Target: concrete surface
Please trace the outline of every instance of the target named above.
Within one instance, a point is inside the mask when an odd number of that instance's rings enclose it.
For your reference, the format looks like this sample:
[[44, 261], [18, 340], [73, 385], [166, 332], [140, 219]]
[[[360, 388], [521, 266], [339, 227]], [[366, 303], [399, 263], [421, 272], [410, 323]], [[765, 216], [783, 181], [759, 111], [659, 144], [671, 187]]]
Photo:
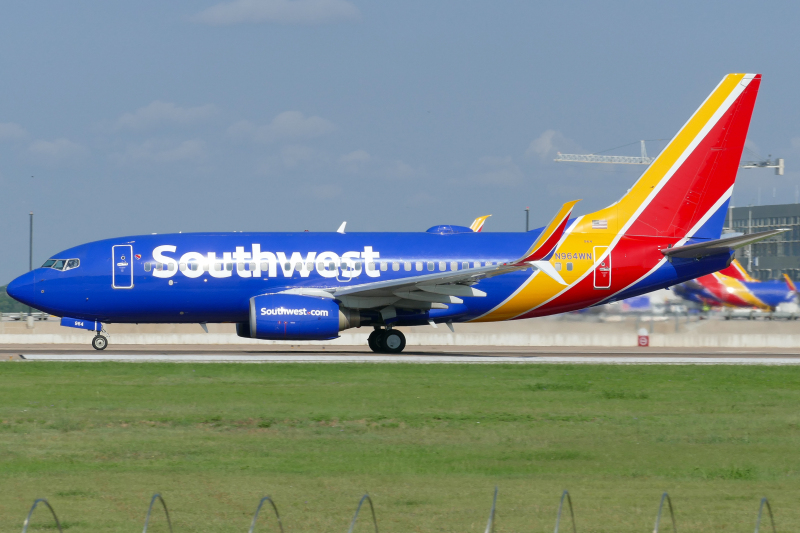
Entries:
[[800, 365], [800, 357], [794, 350], [712, 349], [616, 348], [516, 347], [478, 346], [468, 348], [429, 346], [413, 347], [398, 355], [374, 354], [365, 347], [323, 347], [304, 345], [293, 345], [252, 347], [203, 345], [185, 346], [112, 346], [101, 352], [82, 346], [17, 345], [0, 347], [0, 361], [108, 361], [131, 362], [221, 362], [263, 363], [276, 362], [324, 363], [345, 362], [374, 363], [543, 363], [606, 364], [727, 364]]
[[[684, 317], [657, 317], [653, 320], [619, 316], [605, 317], [603, 322], [597, 317], [560, 316], [508, 322], [472, 324], [455, 324], [455, 335], [446, 326], [401, 328], [406, 334], [409, 347], [440, 346], [608, 347], [637, 346], [637, 330], [642, 327], [650, 331], [650, 346], [655, 347], [756, 348], [800, 348], [800, 321], [730, 320], [701, 320]], [[253, 346], [286, 345], [282, 342], [245, 339], [236, 336], [234, 324], [208, 324], [209, 333], [204, 333], [199, 324], [111, 324], [107, 326], [110, 345], [224, 345]], [[89, 345], [93, 332], [62, 327], [56, 321], [36, 322], [31, 330], [22, 322], [0, 322], [0, 346], [33, 344], [68, 345]], [[337, 340], [294, 343], [315, 346], [365, 346], [369, 328], [345, 330]]]

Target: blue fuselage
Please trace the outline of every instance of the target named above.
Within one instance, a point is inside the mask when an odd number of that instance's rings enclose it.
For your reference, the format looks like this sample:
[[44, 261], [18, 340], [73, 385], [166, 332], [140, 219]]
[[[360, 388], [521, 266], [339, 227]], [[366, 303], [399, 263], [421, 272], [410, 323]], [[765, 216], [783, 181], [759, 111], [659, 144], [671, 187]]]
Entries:
[[[341, 287], [510, 262], [521, 256], [542, 230], [517, 233], [229, 233], [148, 235], [103, 240], [71, 248], [53, 256], [53, 260], [79, 260], [79, 267], [69, 269], [39, 268], [14, 280], [8, 287], [9, 295], [51, 314], [109, 323], [197, 323], [246, 322], [249, 314], [249, 300], [254, 296], [288, 290]], [[400, 313], [398, 324], [425, 324], [428, 320], [464, 322], [484, 315], [514, 295], [532, 276], [531, 270], [521, 270], [481, 280], [475, 287], [486, 293], [486, 297], [468, 298], [440, 309]], [[671, 285], [722, 268], [728, 256], [664, 264], [657, 274], [657, 281], [611, 294], [606, 290], [601, 297], [620, 299]], [[591, 269], [592, 254], [575, 254], [575, 268]], [[593, 301], [576, 300], [557, 312], [599, 304], [596, 293]], [[623, 256], [614, 265], [623, 271], [636, 265], [625, 265]], [[564, 269], [572, 269], [572, 263], [565, 263]]]

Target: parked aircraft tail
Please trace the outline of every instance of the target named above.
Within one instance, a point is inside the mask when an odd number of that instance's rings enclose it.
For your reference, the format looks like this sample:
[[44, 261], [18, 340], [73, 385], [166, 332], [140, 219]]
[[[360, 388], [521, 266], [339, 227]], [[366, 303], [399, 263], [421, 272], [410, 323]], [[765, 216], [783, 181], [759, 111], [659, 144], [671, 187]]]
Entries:
[[783, 275], [788, 286], [790, 290], [796, 294], [797, 294], [797, 289], [794, 283], [789, 277], [788, 275], [784, 273]]
[[732, 278], [736, 279], [740, 281], [746, 281], [751, 282], [756, 280], [750, 276], [737, 259], [733, 259], [730, 265], [724, 269], [720, 270], [719, 273]]

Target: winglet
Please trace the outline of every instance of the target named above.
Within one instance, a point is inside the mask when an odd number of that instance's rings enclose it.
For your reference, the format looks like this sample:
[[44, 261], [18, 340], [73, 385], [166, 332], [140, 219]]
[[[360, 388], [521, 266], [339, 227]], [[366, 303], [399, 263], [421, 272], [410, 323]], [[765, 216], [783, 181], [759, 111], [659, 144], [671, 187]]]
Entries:
[[797, 290], [795, 285], [793, 282], [785, 272], [783, 275], [790, 290], [793, 292], [797, 293]]
[[564, 204], [557, 214], [545, 228], [534, 243], [524, 255], [514, 263], [532, 262], [544, 260], [548, 260], [552, 255], [566, 228], [571, 213], [574, 206], [581, 200], [575, 200]]
[[344, 221], [337, 230], [337, 232], [341, 234], [345, 234], [345, 231], [346, 221]]
[[473, 232], [480, 232], [483, 226], [486, 221], [491, 215], [487, 215], [476, 218], [470, 226]]

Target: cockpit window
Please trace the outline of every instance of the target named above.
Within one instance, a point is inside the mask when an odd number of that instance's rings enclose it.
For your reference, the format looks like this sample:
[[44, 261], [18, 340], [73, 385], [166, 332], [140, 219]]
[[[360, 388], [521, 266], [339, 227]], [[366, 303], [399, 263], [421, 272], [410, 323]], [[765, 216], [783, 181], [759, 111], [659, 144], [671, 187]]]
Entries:
[[42, 266], [42, 268], [50, 268], [58, 270], [68, 270], [80, 267], [80, 259], [70, 259], [66, 260], [58, 259], [48, 259]]

